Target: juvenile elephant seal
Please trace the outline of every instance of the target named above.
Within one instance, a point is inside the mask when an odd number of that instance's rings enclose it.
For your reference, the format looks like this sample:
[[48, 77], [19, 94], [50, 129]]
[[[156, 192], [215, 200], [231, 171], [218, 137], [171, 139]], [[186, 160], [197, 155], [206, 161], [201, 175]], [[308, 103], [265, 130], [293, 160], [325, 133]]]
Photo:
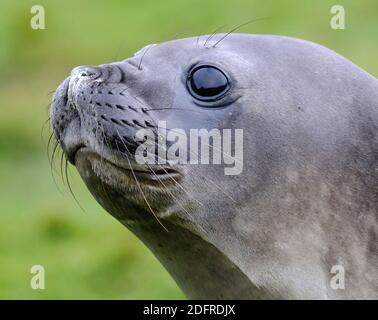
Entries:
[[[378, 298], [378, 281], [377, 164], [378, 80], [331, 50], [310, 42], [286, 37], [237, 34], [218, 34], [211, 37], [187, 38], [150, 46], [126, 60], [94, 67], [77, 67], [57, 90], [51, 108], [51, 122], [54, 133], [69, 161], [75, 165], [90, 191], [101, 205], [142, 240], [163, 264], [189, 298], [235, 299], [265, 298], [303, 299]], [[165, 121], [168, 128], [181, 128], [185, 134], [194, 128], [217, 129], [230, 128], [243, 130], [243, 170], [241, 174], [225, 175], [223, 166], [206, 164], [170, 165], [141, 165], [135, 161], [135, 151], [142, 142], [135, 137], [137, 129], [156, 128], [158, 121]]]

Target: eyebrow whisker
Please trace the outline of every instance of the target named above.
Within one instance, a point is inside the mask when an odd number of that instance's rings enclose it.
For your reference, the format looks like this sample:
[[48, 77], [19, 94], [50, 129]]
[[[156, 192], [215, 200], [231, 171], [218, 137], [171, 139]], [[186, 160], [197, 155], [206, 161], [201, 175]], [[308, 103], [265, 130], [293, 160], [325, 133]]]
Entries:
[[224, 25], [223, 25], [215, 29], [211, 35], [207, 38], [203, 46], [206, 47], [207, 43], [209, 43], [212, 38], [216, 35], [216, 33], [228, 25], [226, 24]]
[[157, 45], [158, 44], [153, 44], [149, 46], [148, 46], [143, 53], [139, 62], [138, 66], [138, 70], [142, 70], [141, 66], [142, 64], [142, 62], [145, 56], [149, 50], [153, 47]]
[[267, 19], [271, 18], [269, 17], [262, 17], [264, 18], [259, 18], [253, 19], [244, 23], [239, 25], [231, 30], [218, 40], [212, 47], [214, 48], [222, 41], [228, 36], [235, 31], [244, 26], [254, 22]]

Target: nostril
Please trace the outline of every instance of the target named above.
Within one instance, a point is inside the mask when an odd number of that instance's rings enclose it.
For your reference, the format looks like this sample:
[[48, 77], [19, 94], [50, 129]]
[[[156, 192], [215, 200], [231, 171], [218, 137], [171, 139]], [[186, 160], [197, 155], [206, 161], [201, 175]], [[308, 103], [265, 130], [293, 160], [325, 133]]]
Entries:
[[87, 72], [83, 72], [80, 74], [83, 78], [84, 77], [88, 76], [89, 77], [93, 75], [95, 75], [95, 73], [94, 72], [86, 71]]
[[81, 66], [74, 68], [71, 73], [72, 76], [77, 77], [93, 79], [95, 79], [101, 76], [102, 73], [101, 68], [97, 67], [89, 66]]

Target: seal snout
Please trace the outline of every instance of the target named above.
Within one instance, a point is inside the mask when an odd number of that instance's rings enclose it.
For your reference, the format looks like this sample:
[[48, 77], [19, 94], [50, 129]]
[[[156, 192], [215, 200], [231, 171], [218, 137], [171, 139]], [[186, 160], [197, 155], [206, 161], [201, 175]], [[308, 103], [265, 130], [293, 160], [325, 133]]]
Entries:
[[69, 77], [59, 86], [52, 103], [51, 118], [54, 133], [69, 161], [74, 165], [76, 152], [84, 146], [95, 151], [112, 154], [116, 153], [122, 157], [128, 157], [133, 158], [136, 149], [141, 142], [136, 139], [136, 134], [139, 129], [155, 128], [155, 120], [144, 110], [148, 107], [141, 101], [135, 98], [126, 81], [126, 73], [122, 68], [122, 64], [115, 63], [96, 66], [80, 66], [73, 69]]
[[71, 79], [74, 81], [94, 81], [112, 83], [119, 83], [123, 82], [124, 78], [123, 72], [121, 68], [115, 63], [111, 64], [106, 64], [98, 66], [79, 66], [75, 68], [71, 71]]

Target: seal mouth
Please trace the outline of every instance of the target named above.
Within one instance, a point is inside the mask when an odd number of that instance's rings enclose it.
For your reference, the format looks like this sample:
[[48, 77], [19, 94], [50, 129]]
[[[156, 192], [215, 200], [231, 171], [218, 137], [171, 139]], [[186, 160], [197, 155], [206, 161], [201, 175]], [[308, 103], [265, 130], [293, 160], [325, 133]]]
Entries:
[[74, 165], [79, 157], [93, 156], [105, 162], [121, 172], [133, 180], [138, 179], [138, 182], [142, 182], [145, 184], [151, 184], [156, 186], [164, 182], [164, 186], [173, 183], [177, 183], [182, 177], [182, 173], [177, 170], [177, 169], [160, 165], [150, 165], [146, 168], [139, 165], [137, 168], [133, 166], [131, 162], [125, 161], [119, 161], [115, 159], [109, 159], [108, 157], [102, 156], [91, 148], [87, 146], [83, 145], [77, 145], [71, 155]]
[[75, 165], [76, 159], [76, 157], [79, 152], [80, 151], [87, 148], [86, 145], [82, 144], [77, 144], [72, 147], [67, 149], [66, 152], [67, 158], [70, 163], [74, 165]]

